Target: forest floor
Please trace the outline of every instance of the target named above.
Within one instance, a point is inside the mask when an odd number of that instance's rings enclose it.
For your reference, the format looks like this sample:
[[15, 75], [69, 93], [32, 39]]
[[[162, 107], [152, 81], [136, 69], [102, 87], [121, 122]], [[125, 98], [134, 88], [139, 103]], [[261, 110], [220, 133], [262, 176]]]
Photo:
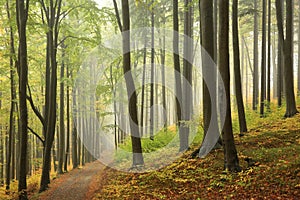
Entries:
[[249, 132], [241, 137], [235, 133], [235, 139], [242, 172], [233, 174], [223, 170], [223, 150], [218, 150], [212, 151], [205, 159], [193, 159], [189, 156], [195, 147], [190, 151], [186, 152], [184, 156], [172, 164], [162, 169], [152, 172], [140, 174], [128, 173], [122, 172], [106, 167], [99, 177], [96, 178], [101, 186], [94, 195], [93, 199], [176, 199], [193, 199], [197, 200], [204, 199], [289, 199], [300, 199], [300, 114], [291, 119], [283, 119], [284, 110], [278, 110], [277, 113], [269, 113], [266, 118], [260, 118], [256, 116], [250, 118]]
[[104, 166], [99, 162], [98, 161], [91, 163], [87, 164], [82, 168], [73, 170], [68, 173], [62, 175], [58, 178], [52, 181], [48, 190], [40, 195], [36, 198], [31, 199], [48, 200], [77, 200], [92, 199], [91, 195], [93, 195], [96, 189], [93, 185], [93, 181], [95, 176], [100, 177], [103, 171]]
[[[233, 116], [233, 122], [235, 134], [235, 139], [242, 172], [232, 174], [223, 170], [223, 152], [221, 149], [212, 151], [205, 159], [191, 158], [190, 155], [197, 146], [196, 144], [180, 158], [170, 165], [156, 171], [145, 173], [128, 173], [115, 170], [104, 166], [98, 162], [87, 164], [82, 168], [73, 170], [62, 175], [54, 175], [55, 179], [51, 181], [50, 188], [46, 192], [39, 194], [38, 191], [39, 175], [30, 178], [28, 186], [29, 199], [38, 200], [76, 200], [117, 199], [115, 200], [134, 199], [193, 199], [197, 200], [208, 199], [295, 199], [300, 199], [300, 113], [292, 118], [286, 119], [282, 118], [285, 110], [281, 109], [272, 113], [268, 113], [266, 118], [260, 118], [258, 114], [251, 114], [247, 116], [249, 131], [242, 138], [238, 133], [237, 116]], [[16, 199], [18, 192], [12, 192], [6, 195], [4, 189], [0, 187], [0, 199]], [[12, 191], [16, 191], [17, 185], [14, 181]]]

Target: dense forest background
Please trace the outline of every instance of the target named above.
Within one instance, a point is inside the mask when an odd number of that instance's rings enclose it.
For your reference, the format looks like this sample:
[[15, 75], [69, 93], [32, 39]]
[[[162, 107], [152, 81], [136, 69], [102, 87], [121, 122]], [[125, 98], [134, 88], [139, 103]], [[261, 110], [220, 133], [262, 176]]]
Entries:
[[[76, 0], [69, 1], [57, 0], [0, 0], [1, 13], [0, 24], [0, 182], [8, 193], [16, 188], [10, 186], [18, 181], [18, 199], [28, 199], [27, 178], [39, 178], [39, 192], [47, 191], [52, 174], [62, 174], [99, 159], [106, 164], [114, 163], [113, 168], [135, 172], [161, 168], [178, 158], [193, 145], [191, 156], [204, 158], [214, 148], [224, 147], [224, 168], [230, 172], [241, 172], [241, 168], [234, 138], [249, 134], [248, 121], [268, 119], [284, 109], [284, 114], [280, 113], [281, 117], [292, 118], [296, 116], [300, 92], [300, 0], [198, 0], [171, 1], [163, 0], [108, 1]], [[195, 66], [199, 61], [202, 67]]]

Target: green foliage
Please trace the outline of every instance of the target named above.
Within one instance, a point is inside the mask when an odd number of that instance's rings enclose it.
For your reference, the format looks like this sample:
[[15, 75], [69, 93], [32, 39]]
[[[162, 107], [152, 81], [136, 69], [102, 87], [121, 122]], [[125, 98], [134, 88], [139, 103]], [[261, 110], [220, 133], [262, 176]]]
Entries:
[[[153, 140], [152, 141], [149, 137], [145, 138], [145, 137], [141, 139], [143, 152], [146, 153], [154, 152], [155, 151], [160, 149], [164, 147], [168, 144], [175, 138], [177, 137], [175, 131], [168, 129], [165, 131], [166, 130], [162, 130], [155, 134], [155, 139]], [[128, 152], [132, 152], [131, 140], [130, 137], [127, 137], [123, 143], [119, 145], [119, 148]], [[119, 157], [120, 155], [119, 156], [118, 152], [116, 156]]]

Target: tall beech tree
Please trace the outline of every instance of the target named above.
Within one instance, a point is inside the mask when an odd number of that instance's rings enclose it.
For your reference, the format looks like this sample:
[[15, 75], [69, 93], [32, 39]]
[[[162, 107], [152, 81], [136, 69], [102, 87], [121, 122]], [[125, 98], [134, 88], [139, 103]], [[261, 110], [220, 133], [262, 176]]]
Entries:
[[142, 152], [140, 133], [138, 126], [138, 117], [137, 100], [137, 96], [135, 88], [135, 84], [132, 76], [131, 67], [130, 37], [130, 17], [129, 4], [128, 0], [122, 0], [122, 19], [123, 23], [121, 23], [121, 18], [118, 9], [116, 0], [114, 0], [114, 5], [117, 19], [119, 27], [122, 33], [123, 58], [123, 72], [125, 77], [125, 81], [127, 90], [127, 94], [129, 102], [128, 104], [129, 114], [131, 118], [130, 123], [130, 128], [131, 134], [130, 132], [132, 147], [132, 155], [133, 153], [132, 167], [138, 167], [144, 165], [144, 160]]
[[44, 123], [45, 143], [43, 161], [42, 174], [40, 186], [40, 191], [43, 191], [47, 189], [50, 182], [51, 151], [53, 144], [55, 132], [56, 122], [56, 108], [57, 86], [57, 52], [59, 32], [59, 28], [62, 16], [61, 17], [61, 12], [62, 0], [51, 0], [48, 2], [40, 1], [45, 18], [46, 18], [44, 22], [47, 26], [47, 32], [46, 67], [46, 83], [45, 106], [45, 116], [43, 120], [40, 120]]
[[173, 54], [175, 79], [175, 90], [176, 110], [176, 120], [177, 128], [179, 131], [179, 135], [183, 134], [182, 133], [182, 126], [183, 126], [181, 121], [182, 119], [182, 90], [181, 71], [180, 65], [179, 48], [179, 25], [178, 6], [178, 0], [173, 0]]
[[183, 151], [188, 149], [189, 147], [189, 133], [190, 131], [189, 126], [187, 122], [191, 120], [192, 112], [193, 99], [192, 88], [192, 56], [193, 52], [192, 35], [192, 27], [193, 21], [192, 23], [193, 8], [192, 1], [190, 0], [185, 0], [184, 3], [184, 44], [183, 48], [184, 48], [183, 52], [184, 56], [183, 63], [183, 75], [185, 79], [182, 86], [183, 92], [182, 90], [183, 97], [182, 101], [183, 105], [182, 105], [184, 109], [182, 114], [183, 120], [186, 123], [182, 128], [183, 131], [179, 133], [180, 139], [180, 147], [179, 151]]
[[267, 85], [266, 92], [267, 106], [268, 110], [270, 109], [271, 97], [271, 14], [272, 16], [271, 9], [271, 0], [268, 0], [268, 46], [267, 44], [268, 48], [267, 65]]
[[[10, 23], [9, 27], [10, 45], [10, 57], [9, 55], [10, 61], [10, 90], [11, 100], [10, 107], [9, 128], [9, 133], [8, 131], [9, 136], [8, 143], [6, 169], [6, 190], [10, 190], [10, 180], [15, 177], [14, 168], [15, 163], [14, 162], [14, 146], [15, 140], [14, 140], [16, 132], [16, 118], [15, 114], [17, 106], [17, 101], [16, 103], [17, 98], [16, 93], [16, 72], [17, 62], [15, 56], [16, 55], [15, 48], [15, 43], [14, 30], [12, 25]], [[6, 7], [8, 20], [12, 20], [10, 12], [10, 5], [8, 0], [6, 2]]]
[[[213, 17], [218, 16], [214, 13], [217, 12], [216, 6], [217, 7], [216, 1], [214, 5], [212, 1], [206, 0], [201, 0], [199, 3], [200, 16], [201, 24], [200, 32], [201, 36], [201, 45], [205, 51], [206, 52], [202, 52], [202, 73], [205, 78], [203, 81], [203, 113], [204, 135], [207, 134], [210, 123], [214, 124], [212, 131], [220, 133], [217, 124], [218, 124], [217, 113], [212, 113], [217, 111], [217, 104], [216, 99], [217, 88], [216, 84], [217, 80], [217, 73], [213, 61], [217, 61], [215, 50], [217, 49], [216, 45], [216, 36], [215, 31], [217, 30], [217, 26], [211, 26], [211, 24], [218, 21]], [[222, 143], [220, 138], [215, 147], [219, 147], [221, 143]], [[196, 155], [199, 152], [200, 148], [195, 151], [192, 155]], [[207, 89], [210, 88], [211, 92]]]
[[294, 86], [293, 65], [293, 54], [292, 56], [293, 49], [292, 51], [293, 43], [293, 5], [292, 1], [287, 0], [285, 3], [286, 5], [285, 14], [286, 12], [286, 33], [284, 34], [283, 22], [282, 5], [282, 1], [280, 0], [276, 0], [276, 10], [277, 24], [279, 37], [279, 41], [282, 47], [283, 51], [283, 56], [284, 62], [283, 67], [283, 71], [285, 91], [286, 105], [286, 110], [285, 117], [291, 117], [298, 113], [296, 106], [295, 96], [294, 91]]
[[258, 100], [258, 85], [259, 87], [258, 78], [258, 61], [259, 63], [258, 56], [259, 55], [258, 48], [258, 38], [259, 34], [258, 29], [258, 5], [257, 1], [259, 0], [254, 0], [254, 37], [253, 42], [254, 40], [253, 49], [253, 71], [253, 94], [252, 101], [253, 99], [252, 105], [253, 103], [252, 108], [253, 110], [257, 110]]
[[20, 147], [20, 156], [19, 165], [23, 167], [19, 167], [19, 181], [18, 185], [19, 197], [20, 200], [27, 200], [27, 190], [26, 192], [27, 186], [27, 164], [28, 157], [27, 153], [28, 141], [28, 120], [27, 97], [28, 72], [27, 41], [26, 31], [28, 15], [29, 5], [29, 0], [25, 1], [26, 0], [16, 0], [16, 18], [18, 27], [19, 41], [18, 59], [19, 77], [19, 97], [20, 127], [19, 129], [21, 138]]
[[154, 98], [155, 90], [154, 92], [155, 87], [154, 87], [155, 65], [155, 59], [154, 36], [155, 36], [154, 29], [155, 22], [154, 7], [154, 0], [152, 0], [151, 5], [151, 29], [152, 27], [151, 32], [151, 72], [150, 95], [150, 139], [153, 140], [154, 138], [154, 128], [155, 122], [154, 124], [155, 117], [154, 119], [155, 114], [154, 103]]
[[260, 108], [260, 114], [262, 118], [264, 115], [264, 111], [266, 95], [266, 10], [266, 0], [263, 0], [262, 3], [263, 10], [262, 15], [262, 43], [261, 48], [262, 48], [261, 67], [261, 91]]
[[229, 58], [229, 0], [219, 0], [219, 29], [220, 27], [219, 34], [219, 68], [222, 80], [223, 80], [224, 84], [226, 99], [226, 112], [224, 124], [222, 131], [222, 137], [223, 141], [224, 153], [225, 169], [233, 172], [236, 171], [240, 171], [239, 160], [237, 155], [237, 151], [235, 146], [232, 127], [232, 123], [230, 103], [230, 81]]
[[240, 131], [241, 133], [246, 132], [247, 132], [247, 126], [245, 114], [243, 98], [242, 89], [240, 64], [240, 58], [239, 41], [238, 20], [238, 0], [233, 0], [232, 7], [232, 23], [233, 43], [234, 63], [234, 72], [235, 88], [236, 98], [238, 110], [239, 121]]

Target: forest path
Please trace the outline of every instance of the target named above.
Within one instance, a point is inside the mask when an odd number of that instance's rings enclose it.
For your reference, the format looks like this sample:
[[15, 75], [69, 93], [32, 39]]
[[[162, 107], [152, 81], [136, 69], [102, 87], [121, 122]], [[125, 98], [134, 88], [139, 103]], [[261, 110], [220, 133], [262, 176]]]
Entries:
[[60, 176], [56, 179], [52, 181], [48, 190], [40, 195], [39, 199], [42, 200], [84, 200], [91, 199], [94, 193], [97, 188], [93, 186], [96, 180], [92, 178], [97, 176], [97, 180], [100, 177], [104, 170], [105, 166], [98, 161], [91, 163], [87, 164], [81, 169], [76, 169], [69, 172]]

